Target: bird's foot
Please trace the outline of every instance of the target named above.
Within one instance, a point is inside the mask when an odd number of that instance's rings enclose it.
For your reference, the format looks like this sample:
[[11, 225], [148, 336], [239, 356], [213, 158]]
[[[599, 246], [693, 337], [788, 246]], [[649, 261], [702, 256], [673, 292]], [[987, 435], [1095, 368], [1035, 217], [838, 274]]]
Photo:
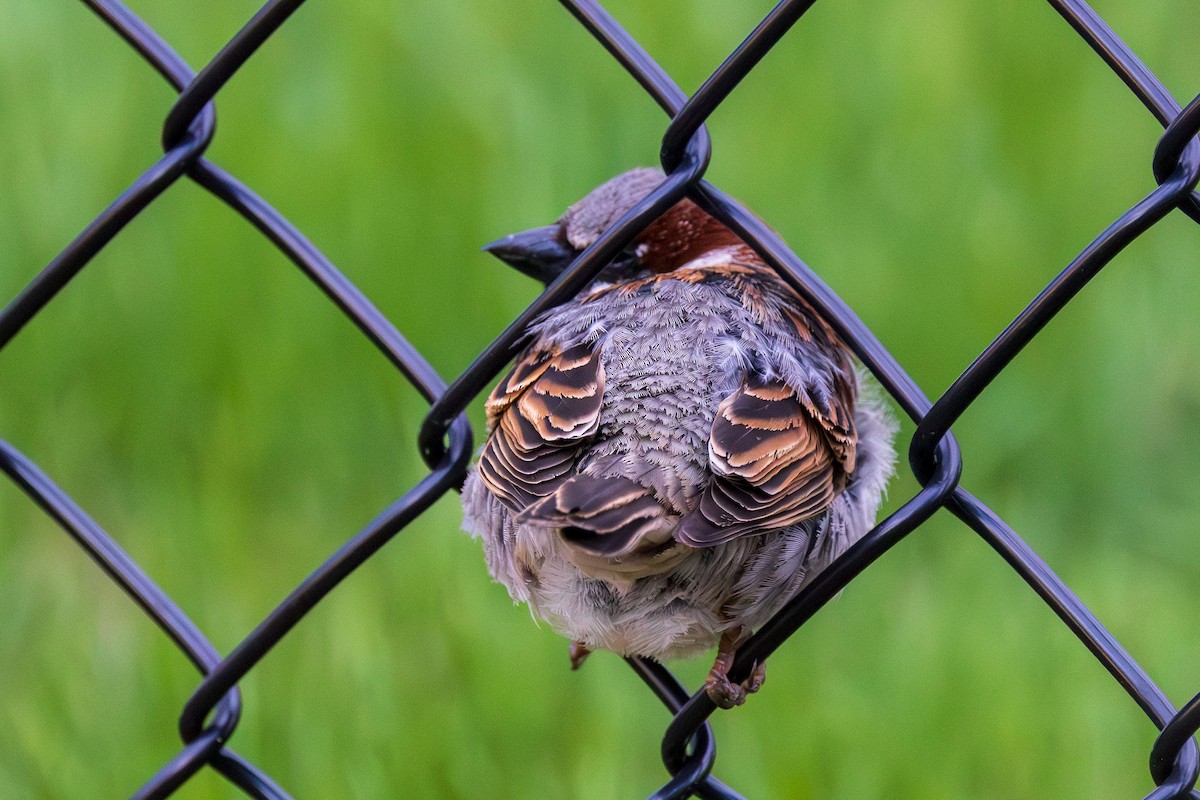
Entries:
[[583, 642], [577, 641], [572, 641], [569, 651], [572, 671], [578, 670], [590, 653], [591, 651]]
[[758, 691], [765, 681], [765, 664], [756, 662], [749, 677], [736, 685], [728, 678], [727, 669], [721, 671], [715, 664], [708, 676], [705, 683], [705, 690], [708, 695], [718, 707], [725, 709], [732, 708], [743, 704], [747, 696]]
[[743, 704], [747, 696], [758, 691], [765, 681], [765, 662], [755, 662], [749, 676], [738, 684], [733, 683], [728, 677], [728, 673], [732, 666], [740, 633], [740, 629], [725, 632], [722, 637], [718, 649], [718, 653], [705, 683], [705, 691], [713, 702], [720, 708], [727, 709]]

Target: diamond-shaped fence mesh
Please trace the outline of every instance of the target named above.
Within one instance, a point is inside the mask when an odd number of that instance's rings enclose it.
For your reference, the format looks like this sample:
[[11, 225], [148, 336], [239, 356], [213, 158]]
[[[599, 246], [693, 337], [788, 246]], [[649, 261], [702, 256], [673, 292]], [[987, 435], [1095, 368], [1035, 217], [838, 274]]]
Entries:
[[[162, 125], [163, 154], [0, 312], [0, 349], [5, 346], [134, 219], [183, 178], [190, 179], [241, 215], [312, 281], [430, 404], [417, 444], [429, 472], [323, 563], [226, 655], [219, 652], [200, 629], [97, 524], [26, 455], [0, 440], [0, 469], [84, 549], [204, 675], [181, 711], [178, 724], [184, 744], [136, 794], [138, 798], [168, 797], [208, 766], [252, 798], [288, 797], [275, 779], [236, 752], [230, 742], [243, 711], [238, 683], [344, 579], [431, 505], [461, 484], [472, 454], [472, 433], [464, 412], [501, 372], [528, 323], [545, 310], [570, 298], [659, 214], [683, 197], [690, 197], [732, 228], [829, 320], [871, 373], [917, 426], [908, 451], [909, 466], [921, 489], [808, 586], [740, 650], [731, 677], [743, 678], [751, 663], [765, 659], [860, 572], [944, 507], [983, 539], [1060, 618], [1161, 731], [1149, 755], [1155, 799], [1195, 797], [1200, 754], [1192, 737], [1200, 726], [1200, 694], [1179, 710], [1087, 608], [1005, 521], [959, 484], [962, 456], [950, 428], [1024, 347], [1125, 247], [1175, 210], [1200, 223], [1200, 197], [1194, 189], [1200, 176], [1200, 101], [1182, 107], [1097, 14], [1082, 2], [1051, 0], [1051, 5], [1165, 128], [1152, 159], [1157, 185], [1098, 235], [984, 350], [941, 397], [931, 401], [847, 305], [748, 209], [704, 179], [713, 150], [704, 122], [809, 9], [814, 1], [786, 0], [778, 4], [692, 96], [686, 94], [600, 4], [586, 0], [562, 0], [566, 9], [670, 117], [660, 143], [665, 182], [599, 239], [448, 386], [385, 316], [298, 229], [239, 180], [204, 156], [215, 132], [214, 97], [304, 1], [269, 1], [209, 63], [194, 73], [158, 33], [115, 0], [85, 0], [87, 6], [180, 93]], [[703, 692], [691, 696], [664, 666], [634, 659], [628, 663], [673, 715], [661, 745], [669, 779], [652, 797], [734, 798], [740, 795], [712, 775], [716, 747], [708, 720], [715, 708]]]

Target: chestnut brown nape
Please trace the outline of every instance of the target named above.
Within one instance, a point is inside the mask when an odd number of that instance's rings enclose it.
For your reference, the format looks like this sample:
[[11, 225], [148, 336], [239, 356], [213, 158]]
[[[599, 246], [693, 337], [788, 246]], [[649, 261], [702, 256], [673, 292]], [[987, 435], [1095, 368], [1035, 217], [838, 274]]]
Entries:
[[[637, 239], [640, 266], [656, 273], [670, 272], [692, 260], [712, 251], [744, 244], [738, 236], [690, 200], [683, 199], [648, 226]], [[560, 219], [563, 234], [571, 246], [581, 251], [594, 242], [608, 228], [662, 183], [666, 176], [658, 168], [636, 168], [615, 177], [598, 187], [568, 209]]]
[[746, 247], [748, 256], [752, 255], [748, 247], [733, 231], [688, 199], [683, 199], [648, 227], [638, 240], [643, 247], [642, 265], [656, 274], [670, 272], [700, 257], [718, 250], [739, 246]]

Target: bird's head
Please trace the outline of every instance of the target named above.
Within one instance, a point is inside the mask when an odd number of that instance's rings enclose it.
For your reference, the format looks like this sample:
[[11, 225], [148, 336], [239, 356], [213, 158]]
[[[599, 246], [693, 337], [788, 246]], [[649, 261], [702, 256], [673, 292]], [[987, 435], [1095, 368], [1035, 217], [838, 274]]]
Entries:
[[[482, 248], [522, 272], [546, 284], [558, 277], [582, 251], [597, 240], [603, 232], [663, 182], [664, 174], [656, 168], [637, 168], [610, 179], [574, 204], [553, 224], [509, 235]], [[667, 273], [687, 264], [700, 264], [705, 257], [731, 247], [746, 247], [733, 232], [690, 200], [684, 199], [669, 209], [649, 226], [599, 273], [597, 280], [615, 282], [655, 273]]]

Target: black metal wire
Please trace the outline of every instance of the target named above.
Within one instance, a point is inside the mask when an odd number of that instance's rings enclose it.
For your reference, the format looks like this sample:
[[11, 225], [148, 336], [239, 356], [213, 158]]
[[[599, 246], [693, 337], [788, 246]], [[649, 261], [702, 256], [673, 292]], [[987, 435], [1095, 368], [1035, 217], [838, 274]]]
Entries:
[[[714, 149], [704, 123], [816, 0], [785, 0], [776, 6], [693, 95], [689, 97], [601, 5], [593, 0], [560, 1], [671, 118], [660, 143], [664, 182], [602, 235], [449, 385], [350, 281], [284, 217], [234, 177], [202, 156], [215, 134], [214, 98], [228, 81], [305, 1], [277, 0], [266, 3], [199, 73], [194, 73], [159, 35], [116, 0], [83, 1], [180, 93], [162, 124], [163, 156], [105, 209], [0, 312], [0, 350], [131, 221], [185, 174], [260, 231], [312, 281], [431, 405], [416, 442], [430, 472], [322, 563], [225, 657], [95, 522], [27, 457], [0, 439], [0, 469], [74, 539], [197, 667], [203, 677], [179, 716], [183, 748], [133, 796], [140, 798], [167, 798], [207, 764], [251, 798], [288, 798], [282, 787], [226, 746], [242, 713], [238, 682], [338, 584], [441, 496], [462, 484], [473, 443], [464, 411], [506, 365], [529, 323], [546, 310], [571, 298], [650, 223], [682, 197], [689, 197], [730, 226], [822, 314], [918, 427], [909, 447], [909, 464], [922, 489], [815, 579], [739, 651], [730, 675], [737, 680], [784, 643], [838, 591], [938, 510], [945, 507], [992, 547], [1053, 610], [1161, 731], [1149, 757], [1154, 799], [1195, 798], [1200, 756], [1194, 737], [1200, 726], [1200, 694], [1179, 711], [1076, 596], [1003, 520], [958, 484], [963, 460], [950, 429], [1000, 372], [1121, 250], [1177, 208], [1200, 223], [1200, 96], [1184, 108], [1091, 8], [1078, 0], [1049, 0], [1050, 4], [1119, 77], [1165, 128], [1151, 159], [1156, 187], [1101, 233], [992, 341], [945, 393], [932, 403], [851, 309], [757, 217], [703, 178]], [[708, 718], [715, 708], [704, 692], [690, 695], [662, 664], [630, 658], [631, 667], [673, 715], [662, 741], [662, 757], [670, 778], [651, 798], [741, 798], [712, 775], [717, 750]]]

